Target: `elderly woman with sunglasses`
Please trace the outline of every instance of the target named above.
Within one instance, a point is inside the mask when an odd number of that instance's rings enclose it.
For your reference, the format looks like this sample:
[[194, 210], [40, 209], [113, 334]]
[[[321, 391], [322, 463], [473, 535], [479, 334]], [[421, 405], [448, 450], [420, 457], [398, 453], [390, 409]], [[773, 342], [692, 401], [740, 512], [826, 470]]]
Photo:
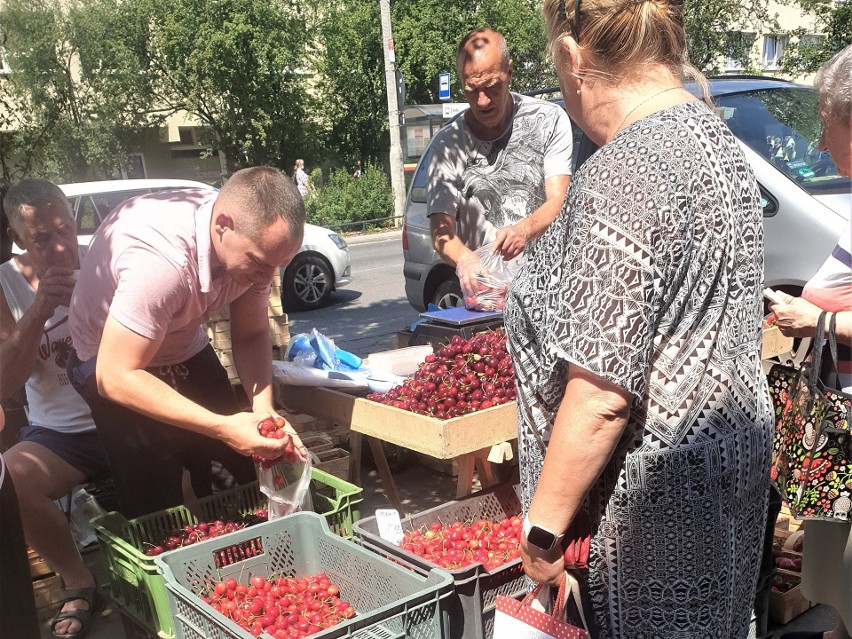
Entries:
[[504, 317], [518, 380], [520, 469], [526, 516], [522, 549], [525, 572], [535, 582], [558, 583], [563, 566], [560, 539], [578, 514], [588, 514], [592, 533], [586, 588], [593, 638], [678, 637], [744, 638], [748, 635], [767, 510], [772, 411], [759, 356], [763, 254], [760, 191], [734, 136], [707, 105], [682, 88], [685, 74], [705, 85], [702, 75], [687, 63], [682, 4], [650, 0], [544, 0], [551, 49], [568, 113], [600, 149], [578, 169], [561, 214], [541, 239], [542, 247], [512, 283]]

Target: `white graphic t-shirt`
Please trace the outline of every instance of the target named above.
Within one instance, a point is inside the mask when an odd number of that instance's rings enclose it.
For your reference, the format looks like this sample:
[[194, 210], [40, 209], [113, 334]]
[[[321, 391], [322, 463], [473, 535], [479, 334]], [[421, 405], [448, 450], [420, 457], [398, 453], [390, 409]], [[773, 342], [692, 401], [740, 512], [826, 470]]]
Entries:
[[480, 140], [467, 127], [464, 116], [459, 117], [436, 134], [432, 144], [428, 168], [427, 199], [427, 214], [444, 213], [457, 218], [457, 235], [468, 248], [475, 249], [493, 240], [499, 228], [516, 223], [534, 212], [545, 202], [545, 180], [554, 176], [571, 174], [572, 135], [570, 121], [565, 111], [557, 104], [512, 93], [514, 101], [513, 117], [503, 133], [494, 140]]

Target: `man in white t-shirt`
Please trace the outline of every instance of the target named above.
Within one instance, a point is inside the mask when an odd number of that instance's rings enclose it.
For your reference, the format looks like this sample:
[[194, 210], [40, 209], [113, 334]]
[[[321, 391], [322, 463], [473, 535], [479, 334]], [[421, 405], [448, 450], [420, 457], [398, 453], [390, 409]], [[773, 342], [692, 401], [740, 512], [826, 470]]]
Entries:
[[63, 578], [65, 604], [51, 625], [55, 636], [75, 636], [89, 627], [97, 601], [95, 579], [81, 557], [64, 514], [52, 501], [68, 494], [77, 484], [108, 475], [107, 459], [88, 406], [70, 384], [65, 369], [71, 346], [68, 318], [70, 301], [80, 260], [75, 224], [67, 198], [57, 186], [45, 180], [27, 179], [12, 187], [5, 196], [4, 206], [12, 239], [25, 252], [0, 265], [0, 400], [25, 387], [27, 399], [29, 424], [21, 429], [19, 440], [3, 457], [14, 482], [27, 543]]
[[512, 63], [504, 37], [492, 29], [480, 28], [467, 34], [457, 49], [457, 71], [470, 107], [463, 115], [437, 133], [431, 145], [427, 187], [427, 207], [434, 247], [445, 261], [456, 266], [462, 283], [479, 265], [475, 250], [490, 242], [506, 261], [517, 256], [541, 236], [560, 211], [570, 182], [572, 142], [570, 121], [564, 110], [556, 104], [511, 93]]

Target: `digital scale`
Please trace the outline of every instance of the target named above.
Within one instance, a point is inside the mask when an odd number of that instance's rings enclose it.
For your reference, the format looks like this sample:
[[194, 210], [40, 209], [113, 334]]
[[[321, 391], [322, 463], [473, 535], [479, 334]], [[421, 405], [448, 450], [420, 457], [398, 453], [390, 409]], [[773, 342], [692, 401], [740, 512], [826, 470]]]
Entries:
[[461, 306], [442, 310], [425, 312], [420, 314], [422, 320], [415, 326], [409, 341], [410, 346], [429, 344], [434, 346], [446, 344], [451, 340], [453, 336], [458, 335], [464, 339], [469, 339], [476, 333], [499, 328], [503, 325], [503, 311], [471, 311]]

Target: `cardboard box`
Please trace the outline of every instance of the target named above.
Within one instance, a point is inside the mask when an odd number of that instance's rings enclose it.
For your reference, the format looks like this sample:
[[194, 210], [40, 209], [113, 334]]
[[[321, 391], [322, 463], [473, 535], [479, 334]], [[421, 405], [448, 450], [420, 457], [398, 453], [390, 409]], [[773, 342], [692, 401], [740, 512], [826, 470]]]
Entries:
[[353, 430], [439, 459], [449, 459], [517, 438], [517, 403], [512, 402], [459, 417], [443, 421], [381, 404], [329, 388], [288, 386], [275, 381], [276, 399], [290, 410], [306, 413], [347, 425]]
[[793, 338], [783, 336], [777, 326], [773, 326], [763, 329], [763, 337], [761, 358], [763, 360], [779, 356], [792, 350], [794, 342]]
[[773, 588], [770, 593], [769, 608], [769, 618], [774, 624], [787, 625], [791, 620], [805, 612], [812, 607], [812, 603], [801, 594], [800, 577], [797, 573], [779, 570], [777, 574], [779, 578], [797, 584], [785, 592], [780, 592]]
[[349, 461], [350, 457], [349, 452], [338, 448], [333, 448], [316, 453], [320, 463], [316, 463], [316, 468], [344, 480], [349, 481]]

